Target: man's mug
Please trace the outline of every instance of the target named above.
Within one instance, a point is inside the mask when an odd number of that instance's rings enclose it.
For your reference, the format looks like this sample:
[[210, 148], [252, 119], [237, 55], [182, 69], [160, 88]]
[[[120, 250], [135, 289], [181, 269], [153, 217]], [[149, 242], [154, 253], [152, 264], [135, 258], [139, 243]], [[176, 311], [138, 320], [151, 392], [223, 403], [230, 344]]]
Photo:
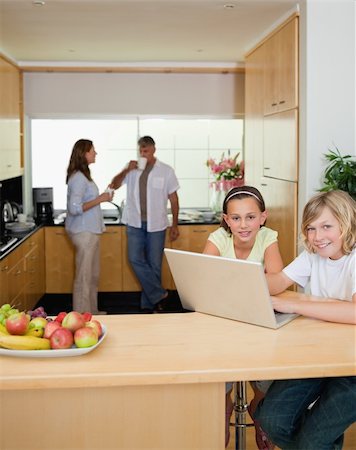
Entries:
[[137, 163], [137, 167], [138, 169], [143, 171], [145, 168], [147, 164], [147, 158], [143, 157], [139, 157]]

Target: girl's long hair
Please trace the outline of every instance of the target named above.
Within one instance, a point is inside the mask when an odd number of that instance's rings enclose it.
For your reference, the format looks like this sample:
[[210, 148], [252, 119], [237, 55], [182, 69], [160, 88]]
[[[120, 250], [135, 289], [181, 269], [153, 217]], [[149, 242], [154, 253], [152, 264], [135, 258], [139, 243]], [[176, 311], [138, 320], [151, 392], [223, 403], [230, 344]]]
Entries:
[[93, 141], [86, 139], [80, 139], [74, 144], [71, 155], [69, 163], [67, 170], [66, 183], [67, 184], [69, 179], [72, 174], [78, 171], [82, 172], [88, 180], [92, 181], [90, 170], [88, 164], [85, 154], [90, 151], [93, 146]]

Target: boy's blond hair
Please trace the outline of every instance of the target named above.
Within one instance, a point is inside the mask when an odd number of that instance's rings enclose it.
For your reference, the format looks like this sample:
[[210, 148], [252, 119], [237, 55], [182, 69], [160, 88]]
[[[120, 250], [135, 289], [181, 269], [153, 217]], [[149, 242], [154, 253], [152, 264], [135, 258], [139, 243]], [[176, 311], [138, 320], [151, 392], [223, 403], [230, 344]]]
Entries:
[[308, 241], [307, 236], [307, 229], [310, 224], [320, 216], [325, 207], [328, 207], [339, 223], [341, 232], [341, 239], [343, 240], [342, 249], [345, 255], [351, 253], [356, 244], [356, 201], [346, 192], [339, 190], [334, 190], [317, 194], [310, 199], [304, 208], [302, 220], [301, 231], [304, 245], [309, 252], [313, 252], [312, 247]]

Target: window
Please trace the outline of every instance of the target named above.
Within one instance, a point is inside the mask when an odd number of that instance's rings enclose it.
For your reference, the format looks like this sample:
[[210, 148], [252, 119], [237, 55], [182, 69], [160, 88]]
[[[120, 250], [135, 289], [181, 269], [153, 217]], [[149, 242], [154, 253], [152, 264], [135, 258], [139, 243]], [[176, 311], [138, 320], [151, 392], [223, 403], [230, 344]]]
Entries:
[[[152, 136], [156, 143], [156, 157], [174, 168], [180, 184], [179, 197], [181, 208], [209, 207], [209, 173], [206, 162], [209, 157], [218, 158], [229, 150], [234, 154], [238, 151], [242, 157], [243, 135], [243, 120], [232, 118], [188, 118], [175, 116], [174, 118], [144, 118], [92, 119], [31, 119], [31, 139], [32, 187], [53, 187], [54, 210], [66, 210], [66, 187], [65, 181], [66, 172], [73, 145], [79, 138], [91, 139], [98, 154], [95, 163], [90, 167], [92, 175], [101, 192], [107, 187], [113, 176], [123, 169], [129, 160], [137, 158], [137, 141], [139, 136], [148, 135]], [[119, 205], [126, 197], [125, 186], [116, 191], [113, 201]], [[110, 203], [101, 205], [104, 208], [111, 208]]]

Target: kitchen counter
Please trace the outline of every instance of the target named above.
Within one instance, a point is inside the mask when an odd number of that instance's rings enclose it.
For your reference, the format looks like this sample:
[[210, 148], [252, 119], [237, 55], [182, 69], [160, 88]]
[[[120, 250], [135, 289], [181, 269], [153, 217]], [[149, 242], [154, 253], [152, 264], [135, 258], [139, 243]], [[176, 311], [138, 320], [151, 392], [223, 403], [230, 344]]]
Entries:
[[11, 233], [7, 231], [4, 235], [7, 239], [14, 238], [17, 240], [12, 243], [9, 241], [0, 247], [0, 260], [1, 260], [7, 256], [14, 250], [21, 245], [21, 244], [38, 230], [44, 226], [42, 225], [37, 225], [35, 224], [34, 228], [26, 232], [22, 233]]
[[[1, 371], [0, 376], [0, 421], [5, 432], [0, 435], [0, 448], [30, 450], [47, 450], [50, 441], [60, 450], [81, 449], [99, 450], [104, 448], [129, 449], [185, 449], [224, 450], [225, 382], [233, 380], [276, 379], [306, 377], [356, 375], [354, 348], [343, 344], [354, 340], [355, 326], [331, 323], [299, 317], [277, 331], [198, 313], [180, 314], [99, 316], [100, 320], [107, 326], [107, 337], [97, 349], [83, 356], [63, 358], [15, 358], [0, 356]], [[45, 432], [38, 432], [38, 423]], [[25, 433], [17, 432], [26, 429]]]

